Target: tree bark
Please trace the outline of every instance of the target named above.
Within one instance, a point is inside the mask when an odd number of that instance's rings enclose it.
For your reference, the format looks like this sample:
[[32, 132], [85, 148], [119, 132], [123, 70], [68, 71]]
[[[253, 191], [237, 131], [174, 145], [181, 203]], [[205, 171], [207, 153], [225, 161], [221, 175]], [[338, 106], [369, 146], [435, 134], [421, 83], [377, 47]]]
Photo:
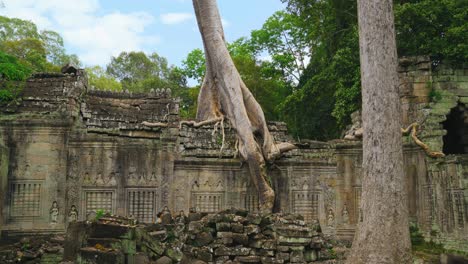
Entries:
[[363, 183], [360, 210], [362, 218], [358, 225], [351, 251], [346, 262], [350, 264], [367, 263], [412, 263], [410, 238], [409, 233], [407, 200], [403, 167], [403, 159], [400, 117], [400, 103], [398, 91], [397, 58], [392, 0], [358, 0], [358, 10], [362, 93], [363, 145]]
[[268, 129], [264, 114], [260, 106], [242, 80], [231, 58], [226, 46], [223, 27], [217, 5], [216, 0], [193, 0], [196, 17], [205, 48], [206, 66], [206, 72], [198, 99], [197, 120], [201, 122], [223, 118], [227, 118], [236, 131], [239, 144], [239, 153], [248, 165], [251, 177], [259, 196], [259, 208], [261, 212], [271, 212], [274, 204], [275, 195], [267, 175], [266, 162], [270, 162], [280, 156], [281, 152], [292, 149], [292, 145], [288, 143], [276, 144]]

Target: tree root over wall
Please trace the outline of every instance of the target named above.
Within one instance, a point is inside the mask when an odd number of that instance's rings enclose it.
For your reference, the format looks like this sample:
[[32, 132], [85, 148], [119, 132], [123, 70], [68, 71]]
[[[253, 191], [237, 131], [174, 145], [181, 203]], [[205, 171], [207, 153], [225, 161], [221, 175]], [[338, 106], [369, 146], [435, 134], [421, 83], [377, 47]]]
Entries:
[[205, 48], [206, 66], [206, 73], [200, 91], [198, 99], [197, 122], [184, 122], [180, 124], [190, 125], [197, 127], [207, 124], [219, 122], [227, 118], [236, 132], [240, 157], [248, 164], [251, 177], [259, 196], [260, 212], [271, 212], [274, 204], [275, 194], [267, 179], [266, 162], [271, 162], [278, 158], [282, 152], [295, 148], [293, 144], [287, 143], [276, 144], [268, 129], [264, 114], [260, 106], [242, 80], [231, 58], [226, 46], [223, 27], [217, 5], [216, 0], [193, 0], [196, 17]]

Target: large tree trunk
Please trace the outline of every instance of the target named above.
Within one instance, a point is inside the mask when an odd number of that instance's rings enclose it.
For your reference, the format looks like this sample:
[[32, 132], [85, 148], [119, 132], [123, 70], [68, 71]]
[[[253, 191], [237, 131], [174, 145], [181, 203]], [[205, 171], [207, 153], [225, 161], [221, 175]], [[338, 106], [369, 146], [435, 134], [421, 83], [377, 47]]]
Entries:
[[411, 257], [408, 220], [407, 196], [404, 184], [403, 158], [400, 119], [400, 104], [398, 90], [397, 61], [392, 0], [358, 0], [358, 8], [362, 93], [363, 145], [363, 180], [361, 203], [360, 207], [362, 218], [358, 225], [352, 248], [347, 260], [348, 264], [371, 263], [397, 263], [401, 264], [412, 263]]
[[252, 180], [258, 192], [261, 212], [271, 212], [274, 204], [275, 195], [267, 177], [266, 162], [271, 161], [278, 157], [281, 152], [292, 148], [292, 144], [275, 144], [273, 138], [268, 130], [263, 111], [249, 90], [243, 82], [231, 58], [226, 46], [223, 28], [216, 0], [193, 0], [195, 12], [205, 48], [206, 66], [206, 73], [198, 99], [197, 121], [217, 120], [227, 118], [235, 129], [238, 137], [240, 155], [248, 164]]

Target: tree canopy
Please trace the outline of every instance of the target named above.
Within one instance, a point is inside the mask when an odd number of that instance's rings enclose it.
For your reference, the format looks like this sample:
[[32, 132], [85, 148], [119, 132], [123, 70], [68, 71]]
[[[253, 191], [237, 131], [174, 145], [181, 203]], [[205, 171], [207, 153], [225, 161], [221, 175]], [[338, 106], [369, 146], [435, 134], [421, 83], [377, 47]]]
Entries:
[[65, 64], [70, 62], [79, 66], [81, 64], [77, 56], [72, 54], [67, 54], [65, 49], [63, 39], [58, 33], [50, 30], [45, 30], [39, 31], [36, 25], [30, 21], [0, 16], [0, 50], [17, 58], [21, 63], [26, 65], [34, 71], [58, 71]]
[[[280, 0], [286, 4], [286, 8], [271, 15], [260, 28], [253, 30], [251, 34], [228, 44], [228, 49], [241, 76], [261, 106], [267, 119], [285, 121], [291, 133], [298, 139], [306, 138], [320, 140], [326, 140], [338, 137], [350, 122], [350, 114], [361, 108], [361, 95], [356, 1], [342, 0]], [[399, 0], [394, 2], [398, 55], [403, 56], [423, 55], [432, 57], [434, 68], [442, 62], [460, 65], [467, 62], [468, 54], [468, 13], [465, 0]], [[109, 64], [104, 67], [91, 65], [86, 68], [91, 85], [98, 89], [144, 92], [152, 88], [171, 88], [174, 95], [182, 98], [182, 116], [188, 118], [195, 116], [196, 100], [205, 72], [204, 50], [195, 49], [187, 55], [180, 68], [171, 65], [168, 60], [156, 52], [146, 53], [139, 51], [122, 51], [118, 56], [112, 57]], [[27, 68], [29, 73], [43, 71], [58, 71], [63, 64], [70, 62], [80, 65], [78, 57], [65, 51], [63, 39], [56, 31], [39, 30], [33, 22], [0, 16], [0, 51], [15, 58], [18, 64]], [[195, 87], [189, 87], [189, 79], [195, 80]]]

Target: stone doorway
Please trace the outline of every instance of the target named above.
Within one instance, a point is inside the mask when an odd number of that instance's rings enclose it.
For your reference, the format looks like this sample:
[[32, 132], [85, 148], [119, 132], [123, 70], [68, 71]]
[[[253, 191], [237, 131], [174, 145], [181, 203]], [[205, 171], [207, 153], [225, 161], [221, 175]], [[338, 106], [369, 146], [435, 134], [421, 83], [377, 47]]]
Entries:
[[443, 138], [443, 152], [446, 154], [464, 154], [468, 153], [468, 110], [465, 105], [466, 104], [459, 103], [456, 107], [452, 108], [450, 112], [447, 116], [446, 121], [442, 122], [443, 128], [448, 132]]

